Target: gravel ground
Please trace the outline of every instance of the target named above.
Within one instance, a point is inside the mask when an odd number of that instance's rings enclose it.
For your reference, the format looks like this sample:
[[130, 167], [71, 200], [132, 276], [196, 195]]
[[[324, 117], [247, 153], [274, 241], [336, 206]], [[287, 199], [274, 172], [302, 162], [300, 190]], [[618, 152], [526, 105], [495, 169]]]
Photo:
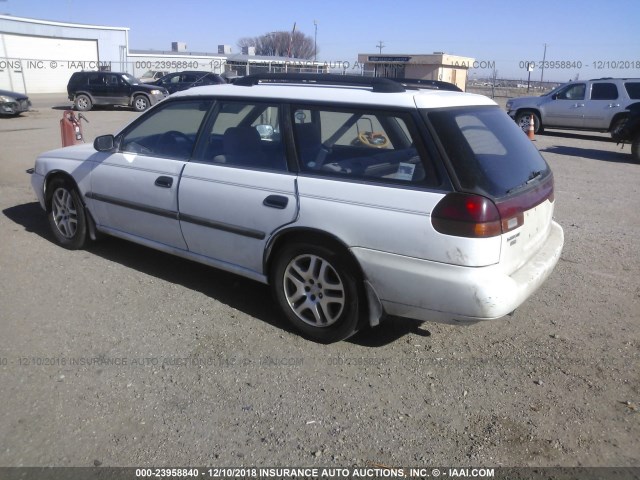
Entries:
[[[556, 219], [565, 229], [566, 243], [562, 258], [548, 282], [511, 317], [466, 327], [395, 320], [329, 347], [312, 343], [294, 335], [279, 314], [266, 286], [109, 237], [83, 251], [68, 251], [55, 245], [25, 173], [39, 152], [61, 145], [58, 126], [65, 100], [38, 96], [33, 111], [18, 118], [0, 119], [0, 385], [0, 466], [365, 466], [377, 464], [392, 466], [461, 465], [504, 466], [640, 466], [640, 281], [640, 214], [640, 165], [631, 162], [628, 145], [621, 151], [606, 135], [562, 132], [537, 136], [535, 144], [553, 168], [556, 180]], [[139, 115], [125, 109], [88, 111], [85, 135], [89, 142], [98, 134], [113, 132]]]

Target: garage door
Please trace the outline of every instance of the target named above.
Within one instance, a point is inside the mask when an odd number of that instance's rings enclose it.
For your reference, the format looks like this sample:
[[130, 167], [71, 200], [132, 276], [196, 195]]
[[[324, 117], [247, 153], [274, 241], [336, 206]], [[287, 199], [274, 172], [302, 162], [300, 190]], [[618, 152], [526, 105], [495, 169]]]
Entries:
[[29, 94], [42, 93], [54, 93], [65, 92], [67, 83], [72, 73], [81, 70], [97, 70], [98, 52], [97, 40], [68, 39], [5, 34], [0, 34], [0, 89], [4, 89], [22, 92]]

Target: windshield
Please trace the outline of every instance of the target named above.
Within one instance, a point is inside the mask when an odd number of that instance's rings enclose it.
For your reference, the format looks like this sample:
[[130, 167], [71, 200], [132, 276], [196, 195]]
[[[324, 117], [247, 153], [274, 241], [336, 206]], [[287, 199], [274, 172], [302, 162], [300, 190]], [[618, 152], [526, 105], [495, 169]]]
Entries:
[[542, 180], [550, 173], [550, 169], [536, 148], [523, 132], [507, 114], [497, 107], [473, 107], [451, 108], [422, 112], [438, 133], [453, 167], [457, 178], [463, 190], [496, 198], [500, 198], [527, 186], [538, 179]]
[[133, 76], [129, 74], [125, 73], [124, 75], [123, 73], [123, 77], [129, 84], [133, 85], [137, 85], [141, 83], [140, 80]]

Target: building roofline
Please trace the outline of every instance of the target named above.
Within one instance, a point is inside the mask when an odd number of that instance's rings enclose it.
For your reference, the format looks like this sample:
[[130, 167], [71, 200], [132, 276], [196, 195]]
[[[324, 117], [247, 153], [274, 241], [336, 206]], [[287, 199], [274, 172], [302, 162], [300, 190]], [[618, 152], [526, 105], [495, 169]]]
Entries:
[[130, 27], [119, 27], [95, 25], [84, 24], [63, 22], [22, 17], [20, 17], [9, 15], [0, 15], [0, 20], [10, 20], [25, 23], [30, 23], [62, 27], [79, 28], [89, 28], [107, 30], [112, 30], [129, 31]]

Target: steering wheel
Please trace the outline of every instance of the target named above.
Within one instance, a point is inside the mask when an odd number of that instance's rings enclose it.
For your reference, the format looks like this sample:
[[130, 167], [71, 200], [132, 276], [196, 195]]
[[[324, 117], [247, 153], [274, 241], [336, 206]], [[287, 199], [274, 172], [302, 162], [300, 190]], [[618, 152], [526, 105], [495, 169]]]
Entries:
[[188, 156], [191, 150], [192, 144], [192, 140], [185, 134], [176, 130], [171, 130], [164, 133], [160, 136], [156, 145], [156, 153], [172, 156]]
[[357, 140], [364, 145], [369, 147], [376, 148], [386, 148], [389, 144], [389, 140], [387, 136], [382, 132], [363, 132], [358, 135]]

